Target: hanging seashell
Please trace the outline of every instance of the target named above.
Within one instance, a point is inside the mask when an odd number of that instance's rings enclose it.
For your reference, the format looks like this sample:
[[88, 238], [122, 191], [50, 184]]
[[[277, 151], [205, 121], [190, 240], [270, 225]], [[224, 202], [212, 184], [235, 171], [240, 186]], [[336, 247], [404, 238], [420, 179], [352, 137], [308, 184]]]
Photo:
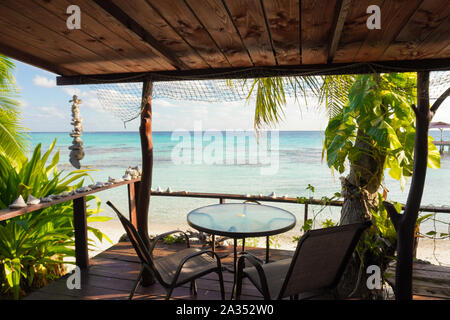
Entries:
[[156, 190], [156, 192], [162, 192], [163, 191], [160, 187], [159, 185]]
[[35, 205], [40, 203], [40, 199], [36, 198], [32, 195], [29, 195], [27, 199], [27, 203], [25, 204], [30, 205]]
[[169, 186], [166, 191], [168, 193], [172, 193], [173, 192], [171, 188]]
[[24, 200], [22, 196], [20, 195], [13, 203], [9, 205], [9, 208], [14, 209], [18, 209], [26, 207], [27, 205]]

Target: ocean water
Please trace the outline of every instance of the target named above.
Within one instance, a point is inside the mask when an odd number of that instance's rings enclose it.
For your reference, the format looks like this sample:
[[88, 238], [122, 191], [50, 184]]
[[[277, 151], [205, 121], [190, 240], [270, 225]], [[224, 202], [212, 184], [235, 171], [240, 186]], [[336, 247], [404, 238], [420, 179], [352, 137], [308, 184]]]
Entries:
[[[333, 173], [322, 159], [323, 132], [316, 131], [270, 132], [261, 134], [257, 139], [253, 132], [235, 132], [157, 132], [153, 133], [154, 145], [154, 158], [152, 187], [166, 189], [170, 186], [175, 191], [230, 193], [238, 194], [267, 195], [274, 191], [278, 196], [287, 195], [291, 197], [301, 196], [319, 198], [323, 196], [331, 197], [336, 192], [340, 191], [339, 173]], [[87, 185], [97, 181], [107, 181], [108, 177], [122, 177], [127, 167], [141, 165], [140, 141], [138, 132], [85, 132], [82, 137], [86, 154], [82, 162], [82, 168], [92, 170], [91, 174], [93, 181], [87, 181]], [[149, 219], [150, 233], [155, 225], [160, 229], [188, 228], [186, 221], [187, 213], [198, 207], [219, 202], [214, 199], [202, 199], [155, 196], [151, 198]], [[441, 169], [428, 169], [422, 205], [450, 205], [450, 154], [442, 156]], [[42, 132], [30, 133], [32, 140], [32, 149], [38, 143], [42, 143], [44, 151], [56, 137], [56, 149], [60, 151], [60, 169], [69, 172], [74, 169], [69, 162], [69, 149], [72, 139], [68, 133]], [[103, 215], [115, 217], [113, 213], [105, 203], [110, 199], [122, 212], [127, 213], [128, 207], [126, 185], [96, 194], [102, 199]], [[390, 191], [388, 196], [393, 201], [406, 202], [409, 183], [403, 192], [398, 182], [386, 175], [385, 184]], [[322, 208], [311, 206], [309, 216], [316, 216], [317, 226], [325, 219], [339, 220], [339, 208]], [[297, 218], [297, 226], [290, 234], [296, 234], [303, 223], [304, 206], [300, 204], [272, 204], [293, 212]], [[431, 135], [436, 139], [440, 139], [440, 131], [431, 131]], [[450, 215], [441, 214], [438, 218], [449, 222]], [[447, 226], [443, 225], [437, 228], [443, 232], [447, 232]], [[306, 189], [309, 185], [314, 186], [314, 192]], [[446, 140], [450, 140], [450, 132], [446, 131]]]

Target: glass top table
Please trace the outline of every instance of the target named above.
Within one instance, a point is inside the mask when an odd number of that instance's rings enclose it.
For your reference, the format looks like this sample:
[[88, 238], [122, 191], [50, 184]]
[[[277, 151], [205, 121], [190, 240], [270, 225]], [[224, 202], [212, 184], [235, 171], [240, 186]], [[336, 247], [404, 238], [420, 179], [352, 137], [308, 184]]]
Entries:
[[216, 235], [220, 235], [235, 238], [242, 238], [268, 236], [283, 233], [293, 228], [296, 223], [296, 217], [291, 213], [283, 209], [271, 206], [251, 203], [229, 203], [223, 204], [210, 205], [192, 210], [187, 216], [187, 221], [190, 226], [200, 231]]
[[254, 237], [266, 237], [266, 264], [269, 260], [269, 236], [279, 234], [287, 231], [293, 228], [296, 223], [296, 217], [291, 213], [283, 209], [257, 203], [229, 203], [225, 204], [218, 204], [201, 207], [191, 211], [187, 216], [187, 221], [190, 226], [200, 231], [208, 233], [212, 235], [212, 250], [214, 251], [215, 244], [214, 236], [219, 235], [233, 238], [234, 242], [234, 254], [233, 259], [234, 265], [234, 269], [229, 271], [234, 272], [235, 276], [231, 296], [232, 298], [235, 290], [236, 278], [237, 246], [237, 239], [243, 239], [242, 244], [242, 251], [245, 252], [245, 238]]

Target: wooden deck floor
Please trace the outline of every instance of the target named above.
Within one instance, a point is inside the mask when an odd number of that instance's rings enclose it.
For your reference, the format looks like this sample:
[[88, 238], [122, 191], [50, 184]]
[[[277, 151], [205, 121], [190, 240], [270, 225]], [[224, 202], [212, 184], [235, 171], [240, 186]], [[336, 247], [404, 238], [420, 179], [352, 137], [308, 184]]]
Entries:
[[[44, 287], [29, 294], [25, 299], [54, 300], [61, 300], [74, 299], [78, 300], [93, 299], [127, 299], [140, 269], [140, 265], [134, 249], [129, 242], [120, 242], [91, 259], [89, 268], [82, 272], [81, 289], [68, 289], [66, 284], [68, 275], [61, 278]], [[173, 299], [221, 300], [217, 273], [212, 273], [197, 280], [198, 291], [197, 296], [192, 296], [189, 289], [189, 284], [174, 290], [172, 295]], [[133, 299], [148, 299], [152, 300], [164, 299], [166, 291], [160, 284], [156, 283], [148, 287], [138, 287]], [[250, 300], [262, 299], [262, 295], [245, 279], [242, 294], [242, 300]], [[155, 256], [162, 256], [167, 255], [185, 246], [184, 244], [166, 245], [162, 244], [155, 251]], [[233, 283], [233, 274], [225, 270], [224, 275], [226, 298], [229, 299]], [[272, 249], [270, 258], [274, 260], [286, 258], [292, 256], [292, 251]], [[262, 258], [265, 258], [265, 248], [246, 248], [246, 250]], [[231, 246], [215, 249], [221, 256], [232, 251]], [[224, 265], [232, 267], [232, 255], [221, 260]]]
[[[81, 289], [68, 289], [66, 284], [68, 275], [61, 278], [44, 287], [29, 294], [25, 299], [34, 300], [118, 300], [127, 299], [139, 271], [140, 265], [134, 250], [129, 242], [121, 242], [96, 256], [90, 260], [90, 267], [82, 273]], [[172, 295], [173, 299], [202, 300], [220, 300], [219, 284], [217, 275], [213, 273], [197, 280], [198, 292], [197, 296], [191, 295], [188, 284], [182, 287], [175, 289]], [[415, 295], [415, 299], [428, 299], [445, 298], [450, 299], [450, 268], [445, 269], [440, 266], [439, 272], [433, 272], [438, 279], [444, 279], [444, 288], [442, 288], [442, 282], [434, 292], [419, 290], [420, 297]], [[165, 299], [165, 289], [157, 283], [148, 287], [139, 287], [133, 299], [142, 300], [154, 300]], [[256, 300], [263, 298], [252, 284], [244, 280], [242, 300]], [[159, 245], [155, 252], [155, 256], [163, 256], [180, 249], [184, 244], [168, 245]], [[277, 260], [290, 257], [294, 252], [285, 250], [271, 249], [271, 260]], [[226, 298], [229, 299], [233, 282], [233, 274], [229, 272], [224, 272]], [[246, 248], [246, 250], [262, 258], [266, 257], [264, 248]], [[231, 252], [231, 247], [217, 248], [219, 255]], [[225, 265], [232, 266], [232, 255], [221, 260]], [[423, 284], [424, 272], [421, 272], [421, 280]], [[446, 291], [448, 295], [444, 296]]]

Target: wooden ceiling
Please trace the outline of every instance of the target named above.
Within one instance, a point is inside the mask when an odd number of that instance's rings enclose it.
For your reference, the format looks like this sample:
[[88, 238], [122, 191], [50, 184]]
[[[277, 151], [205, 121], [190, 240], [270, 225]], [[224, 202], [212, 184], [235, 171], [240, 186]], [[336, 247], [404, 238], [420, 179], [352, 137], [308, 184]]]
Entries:
[[[107, 75], [138, 75], [143, 73], [194, 75], [214, 74], [217, 78], [222, 71], [240, 71], [244, 78], [247, 70], [267, 68], [274, 70], [311, 70], [311, 68], [348, 66], [357, 63], [369, 63], [394, 67], [420, 68], [450, 68], [450, 6], [448, 0], [164, 0], [0, 0], [0, 52], [13, 58], [64, 76], [62, 80], [77, 78], [69, 76], [97, 75], [107, 79]], [[366, 12], [368, 5], [378, 5], [381, 10], [381, 30], [369, 30], [365, 24], [369, 16]], [[69, 30], [65, 24], [69, 16], [66, 12], [69, 5], [78, 5], [81, 10], [81, 30]]]

